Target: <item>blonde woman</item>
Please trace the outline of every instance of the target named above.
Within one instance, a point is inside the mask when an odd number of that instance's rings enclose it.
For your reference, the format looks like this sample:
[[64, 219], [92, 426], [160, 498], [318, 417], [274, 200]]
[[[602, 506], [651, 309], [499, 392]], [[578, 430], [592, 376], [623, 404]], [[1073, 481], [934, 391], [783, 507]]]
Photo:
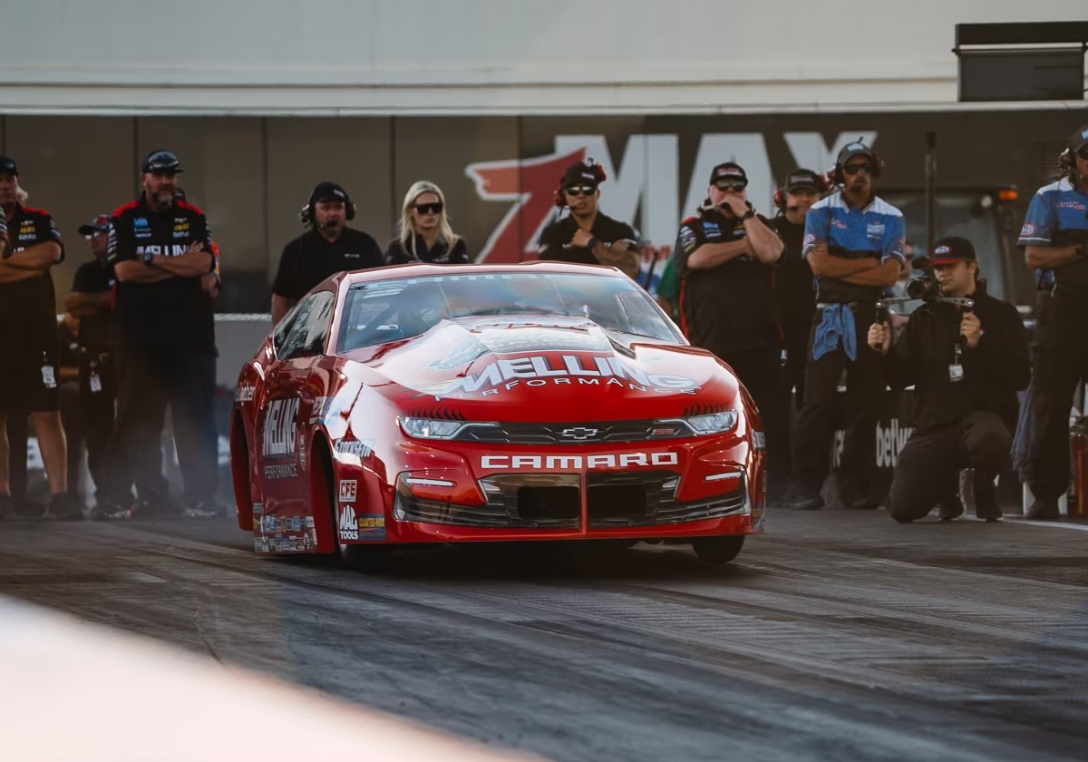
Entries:
[[404, 199], [401, 219], [398, 225], [398, 237], [391, 241], [385, 255], [387, 264], [396, 265], [417, 262], [437, 264], [468, 264], [469, 258], [464, 239], [453, 232], [447, 215], [444, 195], [438, 186], [428, 181], [419, 181], [412, 185]]

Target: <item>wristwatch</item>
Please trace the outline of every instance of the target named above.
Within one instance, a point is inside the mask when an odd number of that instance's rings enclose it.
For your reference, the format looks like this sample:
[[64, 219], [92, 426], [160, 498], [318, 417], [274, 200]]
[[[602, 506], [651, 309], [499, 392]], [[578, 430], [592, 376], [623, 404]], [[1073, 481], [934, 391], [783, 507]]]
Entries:
[[146, 265], [150, 266], [152, 264], [153, 252], [146, 248], [142, 256], [142, 260]]
[[756, 217], [756, 213], [750, 208], [741, 218], [742, 222]]

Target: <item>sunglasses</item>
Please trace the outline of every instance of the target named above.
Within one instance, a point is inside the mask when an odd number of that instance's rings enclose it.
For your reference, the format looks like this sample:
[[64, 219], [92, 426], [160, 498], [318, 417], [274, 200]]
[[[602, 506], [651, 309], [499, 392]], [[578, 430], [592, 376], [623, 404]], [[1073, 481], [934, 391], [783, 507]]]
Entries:
[[565, 192], [569, 195], [574, 196], [578, 196], [582, 195], [587, 196], [592, 195], [596, 190], [596, 186], [586, 185], [580, 185], [578, 186], [570, 186], [565, 189]]
[[1085, 145], [1076, 152], [1078, 157], [1083, 160], [1088, 161], [1088, 145]]
[[738, 192], [744, 190], [747, 185], [747, 181], [715, 181], [715, 187], [723, 191], [733, 191]]
[[849, 164], [844, 166], [843, 170], [846, 175], [851, 176], [855, 175], [861, 172], [868, 174], [872, 174], [872, 166], [867, 163], [860, 163], [856, 164]]
[[419, 214], [440, 214], [443, 209], [443, 205], [440, 201], [435, 203], [430, 203], [418, 204], [414, 207]]

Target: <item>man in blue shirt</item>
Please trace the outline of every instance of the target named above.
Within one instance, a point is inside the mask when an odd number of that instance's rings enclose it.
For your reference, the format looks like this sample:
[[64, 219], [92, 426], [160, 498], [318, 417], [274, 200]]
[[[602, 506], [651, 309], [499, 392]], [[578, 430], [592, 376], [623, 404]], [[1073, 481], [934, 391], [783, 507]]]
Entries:
[[830, 179], [840, 189], [813, 205], [807, 213], [802, 252], [810, 266], [817, 282], [817, 305], [806, 368], [805, 397], [795, 425], [792, 446], [793, 468], [789, 478], [787, 505], [797, 509], [823, 508], [822, 486], [828, 472], [834, 424], [836, 395], [843, 370], [847, 372], [848, 416], [842, 463], [841, 503], [849, 508], [869, 508], [877, 506], [880, 496], [871, 494], [876, 458], [875, 429], [885, 383], [880, 356], [866, 344], [867, 327], [876, 319], [876, 304], [883, 292], [897, 281], [904, 262], [905, 227], [902, 212], [875, 195], [872, 180], [880, 175], [884, 165], [872, 148], [859, 141], [846, 145], [838, 154]]
[[1052, 295], [1040, 309], [1033, 348], [1034, 374], [1032, 402], [1037, 420], [1030, 451], [1031, 469], [1030, 483], [1035, 500], [1028, 513], [1029, 518], [1047, 520], [1059, 519], [1058, 500], [1067, 491], [1069, 484], [1069, 416], [1074, 391], [1079, 380], [1088, 374], [1088, 202], [1088, 124], [1073, 132], [1062, 162], [1068, 173], [1059, 180], [1039, 189], [1031, 201], [1018, 243], [1024, 249], [1027, 266], [1038, 270], [1051, 271], [1053, 279]]

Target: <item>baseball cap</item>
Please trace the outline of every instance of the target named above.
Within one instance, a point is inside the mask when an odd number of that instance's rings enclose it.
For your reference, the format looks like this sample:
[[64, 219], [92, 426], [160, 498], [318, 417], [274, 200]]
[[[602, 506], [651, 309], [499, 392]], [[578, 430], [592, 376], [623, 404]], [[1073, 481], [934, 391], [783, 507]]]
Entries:
[[12, 158], [5, 156], [0, 156], [0, 173], [5, 173], [17, 176], [19, 175], [17, 164]]
[[105, 214], [100, 214], [93, 219], [90, 223], [82, 225], [77, 229], [80, 235], [88, 236], [92, 235], [96, 232], [104, 232], [108, 231], [110, 220], [110, 216]]
[[589, 165], [584, 162], [578, 161], [569, 166], [563, 175], [562, 184], [564, 188], [581, 185], [590, 185], [594, 187], [598, 186], [600, 181], [598, 176]]
[[154, 172], [171, 173], [179, 173], [183, 171], [180, 167], [180, 163], [177, 156], [174, 152], [164, 149], [161, 149], [150, 152], [145, 158], [142, 167], [142, 172], [147, 173]]
[[836, 160], [837, 164], [842, 165], [851, 158], [861, 155], [867, 156], [871, 161], [875, 161], [875, 154], [871, 148], [859, 140], [848, 144], [841, 149]]
[[1078, 128], [1073, 134], [1070, 139], [1070, 147], [1075, 154], [1077, 152], [1082, 148], [1088, 144], [1088, 123]]
[[715, 184], [716, 182], [724, 180], [729, 181], [743, 181], [747, 183], [747, 176], [745, 170], [738, 164], [734, 162], [725, 162], [714, 167], [711, 173], [710, 184]]
[[787, 175], [784, 187], [787, 191], [791, 191], [802, 188], [811, 189], [819, 192], [821, 187], [818, 175], [809, 169], [799, 168], [794, 170]]
[[329, 181], [323, 181], [316, 185], [311, 194], [309, 201], [310, 206], [319, 202], [332, 199], [340, 200], [346, 204], [348, 200], [348, 195], [344, 189], [336, 183]]
[[936, 265], [953, 264], [960, 261], [969, 261], [977, 259], [974, 247], [968, 239], [957, 236], [948, 236], [935, 241], [933, 253], [929, 260], [928, 265]]

